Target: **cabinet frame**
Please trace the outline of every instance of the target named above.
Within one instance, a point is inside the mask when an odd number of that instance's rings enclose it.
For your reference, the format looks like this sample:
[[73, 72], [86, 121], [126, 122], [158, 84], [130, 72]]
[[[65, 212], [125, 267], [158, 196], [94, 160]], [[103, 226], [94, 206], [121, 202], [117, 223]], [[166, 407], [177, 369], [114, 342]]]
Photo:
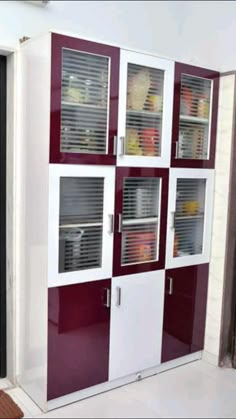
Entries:
[[[117, 166], [140, 167], [170, 167], [170, 162], [171, 135], [172, 127], [173, 97], [174, 81], [174, 62], [172, 61], [145, 54], [138, 53], [122, 49], [120, 52], [120, 66], [119, 99], [118, 137], [117, 138]], [[127, 86], [128, 65], [129, 63], [164, 71], [163, 102], [162, 127], [161, 156], [139, 156], [121, 155], [122, 149], [121, 138], [126, 136]]]
[[[169, 169], [139, 168], [116, 168], [116, 185], [115, 208], [115, 217], [114, 224], [115, 228], [114, 237], [113, 270], [113, 276], [127, 275], [135, 273], [151, 271], [165, 268], [165, 250], [166, 230], [167, 216], [168, 194]], [[119, 231], [119, 219], [118, 215], [123, 212], [123, 183], [125, 177], [152, 177], [161, 179], [160, 192], [160, 203], [158, 239], [158, 252], [159, 258], [155, 261], [125, 265], [121, 265], [122, 251], [122, 235]]]
[[[219, 80], [220, 74], [215, 71], [177, 62], [175, 64], [174, 89], [173, 118], [172, 140], [171, 155], [171, 167], [183, 167], [209, 169], [214, 168], [215, 162], [216, 139], [217, 127], [218, 102], [219, 90]], [[212, 89], [212, 99], [209, 123], [209, 130], [208, 159], [205, 160], [176, 158], [176, 149], [179, 136], [180, 103], [181, 95], [181, 78], [182, 74], [188, 75], [211, 80], [213, 84]]]
[[[168, 209], [167, 234], [166, 249], [166, 268], [174, 268], [200, 264], [209, 262], [210, 256], [212, 221], [213, 210], [214, 188], [214, 171], [206, 169], [199, 170], [195, 169], [188, 169], [172, 168], [170, 171], [169, 192]], [[206, 179], [205, 198], [204, 225], [203, 232], [203, 250], [201, 254], [177, 257], [173, 257], [175, 230], [172, 225], [173, 221], [173, 213], [176, 209], [177, 179]]]
[[[112, 271], [113, 235], [113, 227], [111, 222], [114, 211], [114, 202], [115, 168], [110, 166], [97, 166], [75, 165], [57, 165], [49, 165], [49, 212], [48, 235], [48, 286], [53, 287], [97, 280], [111, 277]], [[104, 178], [103, 218], [102, 253], [102, 260], [101, 267], [60, 273], [58, 269], [59, 263], [59, 220], [60, 198], [60, 177], [100, 177]]]
[[[50, 163], [73, 164], [93, 164], [112, 165], [116, 163], [115, 150], [115, 137], [117, 137], [119, 81], [119, 63], [120, 49], [116, 47], [76, 38], [52, 33], [51, 38], [51, 104], [50, 127]], [[84, 52], [93, 55], [107, 56], [110, 60], [110, 78], [109, 82], [110, 92], [110, 98], [108, 106], [109, 110], [107, 131], [108, 129], [108, 154], [72, 153], [60, 152], [61, 120], [61, 94], [62, 72], [62, 49], [64, 48]]]

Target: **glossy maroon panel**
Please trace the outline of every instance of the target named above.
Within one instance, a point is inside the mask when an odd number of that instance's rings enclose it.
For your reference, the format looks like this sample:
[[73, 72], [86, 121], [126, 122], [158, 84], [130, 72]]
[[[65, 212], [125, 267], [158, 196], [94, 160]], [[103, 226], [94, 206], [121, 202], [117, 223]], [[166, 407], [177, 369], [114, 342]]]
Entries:
[[[209, 264], [203, 264], [187, 267], [172, 269], [166, 271], [165, 289], [164, 318], [163, 329], [162, 358], [162, 363], [188, 354], [203, 349], [204, 341], [205, 322], [207, 297], [208, 276]], [[171, 295], [169, 294], [170, 278], [173, 280], [173, 291]]]
[[90, 387], [108, 380], [109, 352], [110, 309], [104, 306], [106, 295], [106, 289], [110, 289], [111, 285], [111, 280], [107, 280], [97, 281], [73, 285], [51, 288], [48, 291], [48, 387], [47, 398], [49, 400], [86, 388]]
[[[116, 168], [115, 210], [115, 222], [114, 224], [115, 228], [114, 241], [113, 264], [113, 275], [115, 276], [124, 275], [161, 269], [165, 268], [165, 257], [166, 235], [167, 214], [168, 198], [169, 169], [143, 168]], [[159, 260], [154, 262], [140, 263], [124, 266], [121, 265], [121, 255], [122, 235], [118, 231], [118, 214], [123, 212], [123, 185], [125, 177], [156, 177], [162, 179], [161, 198], [160, 214], [159, 215], [160, 221], [159, 244]]]
[[[216, 136], [217, 126], [218, 101], [219, 89], [219, 73], [214, 71], [198, 67], [188, 65], [180, 63], [175, 63], [175, 82], [174, 91], [173, 118], [172, 139], [171, 162], [172, 167], [206, 168], [214, 168], [215, 162]], [[210, 151], [208, 160], [180, 159], [175, 158], [176, 148], [176, 142], [178, 141], [179, 133], [180, 100], [181, 80], [181, 74], [187, 74], [209, 79], [214, 81], [213, 87], [212, 108], [211, 122], [210, 143]]]
[[[116, 158], [113, 154], [114, 136], [117, 136], [118, 112], [119, 73], [119, 65], [120, 49], [115, 47], [79, 39], [56, 34], [52, 34], [51, 76], [51, 107], [50, 130], [50, 163], [91, 164], [98, 164], [107, 165], [116, 163]], [[109, 125], [109, 136], [108, 155], [77, 153], [65, 153], [60, 151], [61, 100], [61, 83], [62, 61], [62, 48], [67, 48], [110, 57], [110, 70], [111, 74], [110, 83], [110, 102]]]

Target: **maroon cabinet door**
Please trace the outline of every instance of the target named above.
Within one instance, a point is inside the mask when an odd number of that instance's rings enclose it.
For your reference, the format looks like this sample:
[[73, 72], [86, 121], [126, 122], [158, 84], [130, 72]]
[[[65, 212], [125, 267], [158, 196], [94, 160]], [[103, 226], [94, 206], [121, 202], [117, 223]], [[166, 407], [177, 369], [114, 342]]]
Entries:
[[165, 268], [165, 247], [168, 197], [168, 187], [169, 173], [168, 169], [142, 168], [116, 168], [115, 219], [115, 224], [113, 266], [113, 275], [116, 276], [149, 271]]
[[50, 163], [115, 164], [116, 160], [114, 155], [115, 139], [117, 135], [118, 103], [119, 75], [119, 60], [120, 52], [119, 48], [52, 33], [51, 80], [51, 110], [50, 133]]
[[162, 363], [203, 349], [204, 343], [205, 322], [206, 314], [207, 293], [208, 281], [208, 273], [209, 265], [207, 264], [193, 266], [166, 270], [165, 289], [164, 316], [162, 351]]
[[201, 68], [180, 63], [175, 63], [175, 70], [174, 102], [173, 117], [172, 143], [171, 162], [171, 167], [209, 168], [214, 168], [215, 158], [217, 119], [219, 82], [219, 73], [214, 71]]
[[47, 396], [49, 400], [80, 390], [90, 387], [108, 380], [109, 349], [110, 311], [109, 307], [111, 280], [105, 280], [53, 288], [48, 289], [48, 389]]

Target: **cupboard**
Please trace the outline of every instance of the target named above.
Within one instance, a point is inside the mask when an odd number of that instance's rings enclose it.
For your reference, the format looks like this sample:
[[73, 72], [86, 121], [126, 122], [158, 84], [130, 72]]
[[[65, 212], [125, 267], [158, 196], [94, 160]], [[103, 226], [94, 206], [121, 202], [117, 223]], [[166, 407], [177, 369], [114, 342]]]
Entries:
[[[118, 386], [186, 362], [200, 357], [203, 349], [213, 197], [215, 133], [217, 101], [217, 74], [185, 71], [178, 94], [175, 81], [179, 64], [152, 56], [62, 35], [50, 33], [23, 43], [20, 48], [20, 95], [22, 123], [20, 132], [24, 169], [21, 175], [22, 190], [21, 203], [21, 311], [20, 315], [21, 335], [21, 349], [19, 383], [36, 403], [45, 411]], [[173, 138], [177, 138], [175, 121], [177, 117], [180, 128], [187, 135], [180, 141], [178, 158], [173, 158]], [[192, 134], [195, 126], [202, 127], [197, 142]]]

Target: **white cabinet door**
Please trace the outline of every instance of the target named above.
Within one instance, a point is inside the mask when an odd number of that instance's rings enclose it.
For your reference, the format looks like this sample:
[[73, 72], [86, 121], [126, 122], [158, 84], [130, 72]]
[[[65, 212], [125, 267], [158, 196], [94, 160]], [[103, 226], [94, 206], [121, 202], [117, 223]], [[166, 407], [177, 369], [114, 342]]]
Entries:
[[118, 126], [117, 153], [117, 166], [158, 167], [169, 167], [170, 163], [171, 136], [172, 134], [172, 119], [174, 76], [174, 62], [143, 54], [121, 50], [120, 67], [119, 113]]
[[110, 166], [68, 165], [50, 165], [49, 172], [50, 181], [49, 192], [49, 240], [48, 269], [49, 287], [110, 278], [112, 273], [113, 231], [114, 197], [115, 168]]
[[164, 270], [112, 278], [111, 314], [110, 345], [109, 380], [113, 380], [133, 373], [137, 373], [143, 370], [160, 364], [161, 360], [162, 329], [163, 323], [164, 284]]
[[205, 263], [209, 262], [210, 254], [213, 202], [214, 171], [210, 169], [178, 169], [170, 169], [169, 192], [166, 257], [166, 268], [172, 268]]

